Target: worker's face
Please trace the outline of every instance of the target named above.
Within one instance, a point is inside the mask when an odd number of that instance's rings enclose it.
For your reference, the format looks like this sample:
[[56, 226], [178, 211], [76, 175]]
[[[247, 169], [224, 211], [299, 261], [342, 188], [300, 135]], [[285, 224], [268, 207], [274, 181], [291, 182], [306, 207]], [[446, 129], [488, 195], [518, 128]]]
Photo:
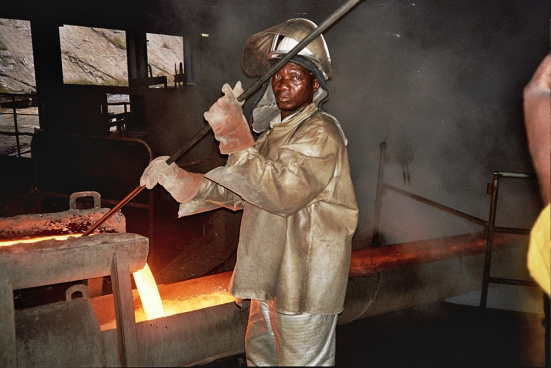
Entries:
[[281, 118], [283, 119], [293, 114], [312, 102], [314, 93], [319, 89], [319, 85], [315, 77], [306, 69], [300, 65], [289, 62], [278, 71], [272, 78], [272, 87], [276, 100], [277, 105], [281, 112]]

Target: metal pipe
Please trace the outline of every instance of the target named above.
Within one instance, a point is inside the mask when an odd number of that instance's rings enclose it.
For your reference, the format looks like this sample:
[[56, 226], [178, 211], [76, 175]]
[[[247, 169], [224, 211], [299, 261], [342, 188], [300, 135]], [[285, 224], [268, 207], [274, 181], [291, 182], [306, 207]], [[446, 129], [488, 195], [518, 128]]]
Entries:
[[[149, 248], [148, 239], [139, 235], [122, 233], [124, 234], [100, 234], [96, 236], [85, 238], [68, 239], [63, 241], [48, 240], [27, 244], [18, 244], [0, 248], [0, 295], [5, 296], [7, 291], [62, 283], [84, 279], [110, 275], [113, 289], [114, 305], [117, 323], [116, 344], [118, 352], [118, 358], [122, 365], [139, 366], [139, 356], [132, 295], [132, 286], [130, 273], [138, 271], [145, 266]], [[10, 341], [14, 336], [14, 323], [2, 320], [0, 324], [0, 342], [10, 350], [0, 350], [0, 363], [4, 366], [12, 363], [16, 354], [14, 341]], [[15, 319], [12, 292], [10, 302], [0, 306], [7, 309], [0, 310], [0, 316], [7, 319]]]
[[537, 178], [536, 174], [532, 173], [515, 172], [497, 171], [493, 173], [501, 177], [518, 178]]
[[499, 233], [509, 233], [525, 235], [529, 235], [530, 233], [530, 229], [524, 229], [508, 227], [503, 227], [495, 226], [494, 231], [494, 232]]
[[[349, 0], [328, 17], [321, 25], [317, 27], [291, 50], [280, 60], [269, 68], [264, 75], [260, 78], [236, 99], [241, 102], [251, 95], [278, 71], [284, 65], [295, 56], [308, 44], [321, 33], [345, 14], [349, 10], [361, 0]], [[146, 186], [138, 186], [115, 206], [112, 210], [107, 213], [96, 223], [91, 226], [82, 236], [86, 236], [92, 233], [99, 225], [127, 203], [144, 189]], [[200, 131], [185, 145], [165, 161], [169, 165], [173, 163], [211, 130], [210, 125], [207, 125]]]
[[506, 278], [501, 278], [493, 277], [489, 276], [488, 281], [492, 283], [510, 285], [521, 286], [534, 287], [538, 287], [538, 285], [535, 281], [527, 280], [522, 280]]
[[[105, 366], [186, 366], [204, 364], [216, 359], [242, 353], [248, 314], [248, 304], [245, 300], [241, 308], [230, 302], [187, 312], [179, 310], [169, 315], [152, 320], [133, 320], [134, 310], [128, 307], [139, 303], [137, 294], [130, 295], [129, 274], [133, 267], [128, 265], [127, 256], [117, 257], [117, 264], [109, 261], [109, 252], [90, 258], [90, 252], [67, 254], [61, 258], [74, 259], [85, 259], [106, 271], [110, 264], [117, 283], [114, 293], [90, 299], [95, 315], [80, 313], [77, 318], [95, 318], [81, 323], [83, 337], [93, 336], [93, 330], [101, 328], [102, 352]], [[459, 236], [353, 251], [349, 279], [343, 313], [339, 315], [338, 324], [342, 325], [358, 319], [443, 299], [479, 289], [485, 242], [482, 233], [469, 236]], [[57, 365], [67, 365], [71, 362], [82, 362], [89, 354], [91, 346], [69, 344], [68, 339], [76, 333], [64, 331], [54, 324], [39, 330], [19, 326], [29, 332], [30, 339], [27, 344], [35, 349], [20, 349], [13, 340], [21, 341], [21, 336], [13, 334], [3, 338], [12, 353], [0, 352], [1, 362], [13, 363], [16, 357], [24, 356], [24, 361], [36, 361], [34, 354], [39, 350], [60, 351], [61, 347], [51, 343], [50, 336], [55, 336], [65, 344], [76, 348], [60, 357]], [[179, 308], [188, 300], [212, 293], [226, 293], [232, 271], [222, 273], [159, 286], [164, 305]], [[495, 248], [505, 250], [519, 246], [518, 241], [525, 238], [512, 235], [507, 236], [496, 234], [494, 241]], [[115, 249], [120, 247], [120, 238], [136, 234], [102, 234], [79, 240], [90, 242], [103, 236], [112, 235]], [[72, 249], [62, 244], [56, 259]], [[111, 245], [109, 240], [105, 239], [89, 249]], [[13, 301], [5, 307], [13, 316]], [[50, 311], [47, 305], [37, 307], [37, 311]], [[67, 315], [65, 307], [53, 316]], [[71, 276], [80, 279], [79, 268]], [[0, 296], [3, 292], [2, 283], [3, 279], [0, 274]], [[48, 341], [50, 345], [37, 345], [41, 341]], [[11, 323], [8, 332], [18, 328]], [[18, 251], [18, 257], [23, 258], [27, 255]], [[119, 279], [122, 275], [127, 279], [123, 284]], [[118, 294], [125, 298], [117, 302]], [[110, 322], [117, 319], [116, 326]], [[8, 295], [12, 294], [11, 284]], [[510, 264], [502, 264], [506, 269]]]

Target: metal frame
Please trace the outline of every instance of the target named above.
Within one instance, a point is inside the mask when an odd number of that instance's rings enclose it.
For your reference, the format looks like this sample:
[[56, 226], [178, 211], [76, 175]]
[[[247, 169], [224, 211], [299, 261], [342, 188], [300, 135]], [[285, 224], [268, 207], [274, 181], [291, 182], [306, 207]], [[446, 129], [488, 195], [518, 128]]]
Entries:
[[493, 182], [488, 185], [488, 191], [491, 196], [490, 211], [487, 229], [487, 239], [481, 296], [480, 307], [486, 308], [489, 283], [495, 283], [513, 285], [535, 287], [539, 286], [533, 281], [494, 277], [490, 276], [493, 239], [495, 232], [510, 233], [526, 235], [530, 235], [530, 229], [526, 229], [502, 227], [495, 226], [499, 185], [500, 178], [537, 179], [537, 175], [529, 173], [505, 172], [496, 171], [493, 175]]
[[11, 103], [10, 104], [12, 109], [12, 113], [0, 113], [0, 115], [13, 115], [14, 128], [14, 132], [0, 131], [0, 135], [15, 136], [16, 140], [17, 153], [17, 157], [21, 157], [21, 155], [31, 151], [21, 152], [21, 147], [19, 137], [23, 135], [28, 136], [33, 136], [33, 133], [27, 133], [19, 132], [18, 122], [17, 117], [18, 115], [39, 116], [38, 114], [25, 114], [17, 113], [17, 100], [22, 98], [27, 99], [31, 102], [33, 98], [36, 98], [36, 94], [20, 94], [4, 93], [0, 93], [0, 97], [7, 97], [11, 99]]
[[382, 198], [385, 190], [390, 190], [401, 195], [408, 197], [425, 204], [482, 226], [485, 228], [487, 242], [483, 277], [482, 292], [480, 306], [486, 308], [488, 285], [490, 283], [496, 283], [525, 286], [538, 286], [535, 282], [531, 281], [492, 277], [490, 275], [493, 238], [495, 232], [529, 235], [531, 229], [526, 229], [507, 227], [500, 227], [495, 225], [499, 184], [500, 178], [538, 179], [535, 173], [506, 172], [496, 171], [493, 175], [493, 183], [488, 184], [487, 191], [491, 196], [489, 219], [490, 220], [486, 221], [462, 212], [414, 194], [385, 183], [384, 180], [384, 167], [386, 160], [386, 142], [380, 143], [380, 158], [375, 206], [375, 213], [374, 228], [372, 238], [372, 246], [380, 246], [379, 234], [380, 228], [380, 215], [382, 204]]
[[[495, 233], [506, 233], [526, 235], [530, 235], [530, 229], [526, 229], [507, 227], [500, 227], [495, 225], [499, 185], [500, 178], [526, 179], [537, 180], [537, 175], [533, 173], [510, 172], [498, 171], [494, 172], [493, 177], [493, 182], [487, 185], [487, 192], [492, 196], [490, 206], [489, 220], [486, 221], [464, 213], [385, 183], [384, 182], [384, 168], [386, 161], [386, 142], [380, 143], [380, 159], [376, 192], [374, 225], [372, 237], [372, 247], [380, 246], [380, 215], [382, 204], [382, 200], [385, 190], [390, 190], [428, 205], [480, 225], [484, 227], [486, 234], [486, 246], [480, 306], [482, 308], [486, 308], [489, 283], [494, 283], [533, 287], [538, 287], [536, 282], [529, 280], [521, 280], [508, 278], [492, 277], [490, 273], [493, 243]], [[550, 311], [549, 302], [549, 296], [543, 293], [545, 318], [543, 322], [545, 327], [545, 355], [546, 367], [549, 367], [551, 350], [549, 318]]]

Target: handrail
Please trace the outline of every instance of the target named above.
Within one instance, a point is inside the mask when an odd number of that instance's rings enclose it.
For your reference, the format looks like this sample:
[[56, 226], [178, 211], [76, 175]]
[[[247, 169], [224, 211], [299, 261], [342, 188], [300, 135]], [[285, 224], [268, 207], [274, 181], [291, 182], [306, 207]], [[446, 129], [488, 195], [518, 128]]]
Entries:
[[[36, 97], [36, 94], [24, 93], [0, 93], [0, 103], [6, 99], [4, 97], [10, 97], [12, 101], [4, 101], [9, 104], [12, 109], [12, 112], [9, 113], [5, 112], [0, 112], [1, 115], [6, 115], [10, 114], [13, 115], [13, 120], [14, 132], [0, 131], [0, 135], [14, 136], [16, 139], [17, 157], [21, 157], [22, 154], [21, 149], [21, 143], [19, 139], [20, 135], [30, 136], [34, 133], [20, 132], [19, 131], [17, 115], [24, 116], [40, 116], [37, 114], [22, 114], [17, 112], [17, 103], [22, 100], [17, 101], [18, 98], [21, 99], [21, 97], [28, 98], [29, 108], [32, 103], [32, 98]], [[23, 153], [27, 153], [27, 151]]]

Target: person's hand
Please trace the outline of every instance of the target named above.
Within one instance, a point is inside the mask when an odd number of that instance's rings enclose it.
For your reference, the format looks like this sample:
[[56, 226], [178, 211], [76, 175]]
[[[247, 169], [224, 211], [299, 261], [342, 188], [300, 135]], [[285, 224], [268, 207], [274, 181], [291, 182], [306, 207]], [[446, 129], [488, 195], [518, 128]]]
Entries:
[[188, 172], [178, 167], [176, 163], [169, 165], [166, 162], [169, 156], [160, 156], [150, 162], [148, 166], [144, 171], [140, 179], [140, 185], [145, 187], [151, 189], [158, 183], [162, 185], [172, 196], [178, 203], [185, 203], [195, 196], [199, 190], [202, 180], [202, 174]]
[[241, 82], [237, 82], [233, 90], [228, 83], [223, 85], [222, 90], [224, 94], [208, 111], [204, 113], [204, 117], [212, 128], [216, 138], [220, 143], [219, 149], [222, 154], [230, 154], [250, 147], [254, 145], [254, 141], [247, 122], [243, 114], [241, 107], [243, 103], [238, 101], [236, 97], [243, 93]]

